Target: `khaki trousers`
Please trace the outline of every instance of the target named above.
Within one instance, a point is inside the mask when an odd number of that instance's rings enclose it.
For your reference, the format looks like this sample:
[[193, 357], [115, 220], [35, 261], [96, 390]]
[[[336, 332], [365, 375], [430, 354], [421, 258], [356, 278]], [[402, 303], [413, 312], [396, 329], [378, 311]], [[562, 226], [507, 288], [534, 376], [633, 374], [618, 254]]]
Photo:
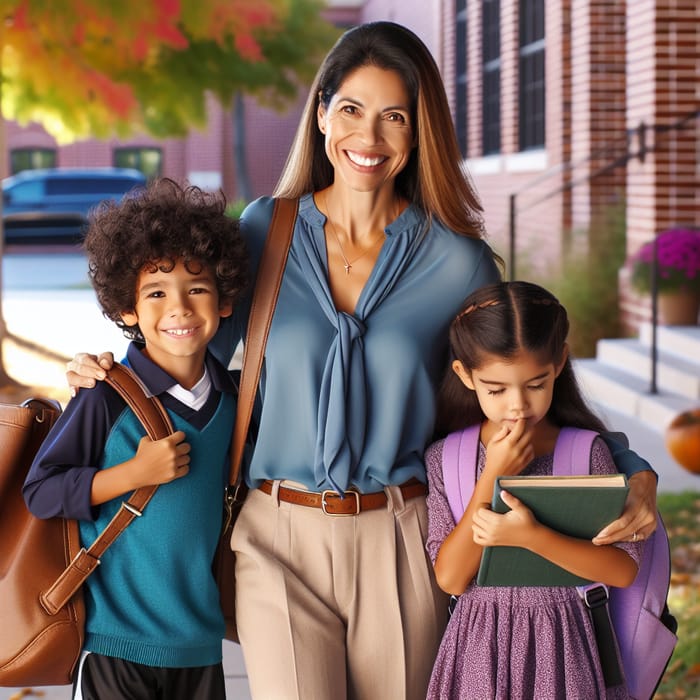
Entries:
[[426, 505], [423, 496], [404, 502], [398, 487], [387, 487], [388, 507], [346, 517], [328, 516], [318, 509], [278, 501], [278, 481], [271, 496], [256, 489], [249, 493], [233, 532], [232, 546], [237, 555], [236, 572], [237, 623], [252, 695], [255, 700], [424, 700], [434, 660], [447, 619], [447, 598], [437, 587], [424, 545], [427, 527]]

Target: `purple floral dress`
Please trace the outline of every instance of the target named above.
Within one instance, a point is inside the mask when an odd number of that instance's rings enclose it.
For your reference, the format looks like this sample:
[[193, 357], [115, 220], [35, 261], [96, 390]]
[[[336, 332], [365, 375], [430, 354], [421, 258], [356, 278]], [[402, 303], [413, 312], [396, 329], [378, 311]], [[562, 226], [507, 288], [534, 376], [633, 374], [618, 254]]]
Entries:
[[[427, 697], [431, 700], [623, 700], [629, 697], [625, 686], [605, 689], [590, 617], [574, 587], [481, 587], [472, 582], [459, 599], [445, 632], [434, 666]], [[442, 472], [442, 440], [428, 447], [425, 458], [429, 482], [428, 508], [429, 524], [427, 548], [433, 562], [442, 543], [455, 526], [445, 493]], [[602, 440], [597, 439], [593, 445], [591, 474], [606, 474], [616, 472], [611, 455]], [[552, 473], [552, 455], [537, 457], [522, 474], [547, 475]], [[638, 563], [643, 543], [619, 543]], [[478, 470], [480, 476], [485, 462], [485, 448], [480, 444]]]

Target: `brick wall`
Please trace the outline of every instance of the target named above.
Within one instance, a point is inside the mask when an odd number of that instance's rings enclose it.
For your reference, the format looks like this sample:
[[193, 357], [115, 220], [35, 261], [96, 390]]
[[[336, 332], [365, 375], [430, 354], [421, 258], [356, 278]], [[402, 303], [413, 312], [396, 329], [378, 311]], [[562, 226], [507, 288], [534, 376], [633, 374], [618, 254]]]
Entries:
[[519, 154], [519, 21], [517, 0], [500, 0], [501, 53], [501, 153], [483, 158], [482, 143], [482, 67], [481, 3], [473, 2], [469, 4], [468, 38], [469, 167], [483, 204], [487, 228], [493, 245], [503, 257], [508, 258], [510, 249], [509, 195], [516, 194], [516, 276], [545, 273], [560, 260], [562, 249], [563, 204], [567, 195], [552, 194], [561, 186], [563, 175], [558, 165], [565, 150], [561, 100], [563, 92], [561, 52], [563, 37], [560, 3], [547, 2], [545, 66], [547, 86], [546, 111], [546, 148], [533, 153]]
[[[674, 225], [700, 225], [700, 212], [698, 166], [698, 118], [690, 118], [682, 130], [668, 129], [698, 109], [697, 81], [700, 74], [700, 8], [695, 0], [637, 0], [627, 6], [627, 72], [628, 78], [627, 127], [632, 130], [645, 125], [643, 141], [637, 133], [634, 145], [649, 148], [643, 159], [632, 161], [628, 167], [627, 190], [627, 250], [630, 254], [658, 233]], [[627, 270], [621, 271], [622, 307], [628, 326], [634, 328], [639, 320], [649, 318], [649, 298], [636, 296], [629, 288]]]
[[572, 177], [578, 184], [572, 190], [572, 211], [571, 222], [574, 229], [590, 229], [591, 237], [595, 237], [595, 228], [606, 207], [620, 202], [625, 185], [625, 169], [621, 167], [600, 174], [618, 157], [624, 155], [627, 146], [625, 124], [625, 3], [618, 0], [579, 0], [572, 5], [571, 24], [571, 132], [576, 136], [572, 140], [571, 161], [574, 166]]

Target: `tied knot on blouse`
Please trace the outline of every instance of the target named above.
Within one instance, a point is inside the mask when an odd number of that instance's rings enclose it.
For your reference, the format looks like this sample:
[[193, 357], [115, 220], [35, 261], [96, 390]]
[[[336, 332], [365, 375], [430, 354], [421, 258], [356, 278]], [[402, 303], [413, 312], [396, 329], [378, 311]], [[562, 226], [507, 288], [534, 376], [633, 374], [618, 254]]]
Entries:
[[305, 224], [297, 228], [292, 250], [315, 297], [327, 318], [337, 331], [329, 349], [322, 376], [317, 419], [317, 439], [314, 458], [314, 476], [317, 485], [329, 484], [341, 495], [349, 486], [363, 451], [367, 428], [367, 384], [363, 340], [366, 328], [365, 320], [390, 292], [397, 282], [420, 246], [423, 220], [412, 211], [411, 216], [417, 218], [416, 225], [402, 230], [402, 215], [385, 229], [386, 238], [374, 268], [361, 294], [353, 314], [337, 311], [328, 283], [324, 230], [325, 218], [313, 205], [311, 199], [303, 200], [299, 209]]

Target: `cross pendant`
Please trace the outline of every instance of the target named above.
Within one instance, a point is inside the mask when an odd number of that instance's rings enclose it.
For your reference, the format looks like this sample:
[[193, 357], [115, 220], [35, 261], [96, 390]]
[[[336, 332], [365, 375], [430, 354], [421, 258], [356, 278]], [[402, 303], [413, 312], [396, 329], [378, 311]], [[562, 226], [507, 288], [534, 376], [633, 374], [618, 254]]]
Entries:
[[348, 263], [347, 262], [344, 266], [346, 274], [349, 275], [352, 265]]

